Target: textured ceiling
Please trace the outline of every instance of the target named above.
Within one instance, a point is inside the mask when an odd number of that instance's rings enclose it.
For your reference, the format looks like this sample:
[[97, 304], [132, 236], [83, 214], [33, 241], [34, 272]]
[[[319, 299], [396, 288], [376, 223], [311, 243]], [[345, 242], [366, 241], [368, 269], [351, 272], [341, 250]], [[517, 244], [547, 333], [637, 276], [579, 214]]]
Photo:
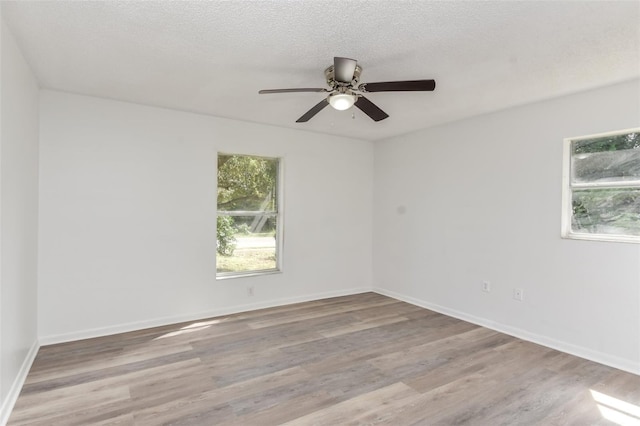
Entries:
[[[407, 133], [426, 127], [517, 105], [640, 77], [640, 1], [602, 1], [447, 1], [389, 0], [383, 1], [287, 0], [233, 1], [132, 2], [2, 1], [2, 15], [39, 80], [42, 87], [224, 117], [371, 140]], [[345, 112], [327, 108], [307, 123], [299, 124], [294, 121], [323, 98], [321, 93], [301, 93], [258, 95], [258, 89], [301, 87], [325, 87], [323, 71], [336, 55], [357, 59], [363, 70], [361, 82], [434, 78], [437, 82], [436, 92], [373, 93], [367, 96], [391, 116], [377, 124], [355, 108]]]

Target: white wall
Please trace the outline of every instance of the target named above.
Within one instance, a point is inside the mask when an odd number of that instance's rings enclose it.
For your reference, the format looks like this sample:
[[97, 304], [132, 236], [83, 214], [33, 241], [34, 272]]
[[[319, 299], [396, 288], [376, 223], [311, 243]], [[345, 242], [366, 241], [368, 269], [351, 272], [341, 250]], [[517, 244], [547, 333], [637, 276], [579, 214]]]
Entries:
[[0, 19], [1, 32], [0, 113], [0, 401], [0, 425], [6, 420], [18, 394], [37, 349], [37, 225], [38, 203], [38, 86], [31, 72], [4, 21]]
[[[323, 135], [50, 91], [41, 91], [39, 287], [39, 332], [43, 344], [288, 302], [365, 291], [371, 288], [371, 215], [373, 171], [373, 146], [369, 142]], [[283, 157], [284, 167], [284, 231], [283, 274], [215, 281], [216, 156], [218, 151]], [[255, 296], [247, 297], [248, 285], [255, 286]]]
[[[384, 293], [583, 356], [640, 373], [640, 245], [560, 239], [562, 148], [563, 138], [640, 126], [640, 81], [634, 81], [465, 120], [380, 142], [375, 144], [374, 227], [374, 287]], [[524, 302], [512, 300], [513, 287], [524, 288]], [[481, 280], [489, 280], [493, 289], [489, 294], [481, 292]]]

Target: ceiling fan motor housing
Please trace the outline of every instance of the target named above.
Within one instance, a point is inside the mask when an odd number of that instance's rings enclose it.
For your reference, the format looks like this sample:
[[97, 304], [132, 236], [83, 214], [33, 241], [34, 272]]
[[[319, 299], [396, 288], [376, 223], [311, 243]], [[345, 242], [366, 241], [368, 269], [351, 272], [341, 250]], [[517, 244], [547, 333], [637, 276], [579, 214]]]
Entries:
[[334, 65], [327, 67], [324, 72], [327, 84], [333, 89], [335, 89], [339, 86], [345, 86], [353, 88], [358, 84], [361, 75], [362, 69], [359, 65], [356, 65], [352, 80], [350, 83], [346, 83], [339, 82], [335, 80], [335, 70]]

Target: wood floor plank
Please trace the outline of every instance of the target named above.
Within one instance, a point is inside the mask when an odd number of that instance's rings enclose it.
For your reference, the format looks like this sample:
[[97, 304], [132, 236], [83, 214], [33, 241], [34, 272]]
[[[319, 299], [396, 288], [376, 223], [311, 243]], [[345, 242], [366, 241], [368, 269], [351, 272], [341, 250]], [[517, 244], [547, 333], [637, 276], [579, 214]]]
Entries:
[[314, 412], [286, 423], [287, 426], [299, 426], [308, 425], [327, 426], [355, 424], [363, 424], [363, 419], [370, 416], [374, 413], [379, 411], [381, 406], [385, 408], [407, 398], [415, 397], [421, 395], [402, 383], [398, 382], [382, 388], [356, 396], [327, 408], [320, 410]]
[[[320, 317], [330, 317], [336, 314], [345, 313], [345, 309], [344, 305], [337, 305], [333, 306], [326, 306], [312, 310], [296, 311], [275, 315], [270, 318], [264, 318], [250, 322], [249, 327], [256, 329], [288, 323], [293, 320], [297, 322]], [[354, 311], [358, 311], [367, 308], [380, 308], [395, 303], [395, 301], [389, 300], [375, 300], [363, 301], [357, 309], [352, 308], [346, 311], [350, 313]]]
[[93, 372], [98, 369], [103, 369], [113, 367], [119, 367], [136, 362], [141, 362], [148, 361], [163, 355], [172, 355], [182, 353], [188, 353], [192, 351], [193, 347], [187, 344], [172, 346], [153, 346], [151, 351], [149, 347], [142, 349], [127, 351], [120, 351], [116, 354], [111, 354], [107, 356], [95, 357], [87, 357], [82, 360], [78, 360], [73, 364], [66, 366], [63, 371], [59, 368], [41, 369], [34, 371], [29, 376], [27, 384], [31, 385], [52, 380], [58, 379], [64, 376], [79, 375]]
[[[160, 404], [154, 403], [149, 404], [145, 399], [136, 411], [135, 416], [136, 424], [153, 424], [159, 417], [165, 421], [177, 422], [179, 418], [185, 421], [202, 410], [219, 412], [223, 411], [230, 412], [230, 402], [253, 398], [279, 388], [293, 386], [308, 378], [309, 374], [298, 366], [289, 369], [276, 372], [242, 382], [237, 383], [221, 388], [217, 388], [200, 392], [194, 392], [178, 398], [171, 398]], [[222, 416], [220, 420], [230, 421], [235, 419], [235, 414], [228, 418]]]
[[266, 425], [279, 425], [299, 418], [316, 411], [332, 406], [340, 401], [337, 397], [329, 395], [326, 391], [321, 390], [303, 394], [295, 397], [290, 397], [276, 405], [254, 411], [229, 420], [224, 420], [222, 424], [229, 426]]
[[[64, 424], [68, 425], [77, 424], [86, 424], [87, 417], [92, 417], [106, 407], [110, 412], [113, 407], [125, 405], [130, 398], [129, 386], [122, 386], [92, 389], [84, 384], [76, 386], [71, 389], [67, 388], [57, 389], [49, 393], [47, 400], [38, 401], [38, 410], [28, 411], [17, 411], [12, 420], [18, 424]], [[73, 407], [72, 409], [61, 412], [56, 408], [60, 406]]]
[[629, 422], [640, 422], [640, 377], [547, 348], [374, 293], [364, 293], [205, 319], [109, 336], [42, 347], [38, 353], [8, 422], [8, 426], [93, 425], [221, 425], [264, 426], [284, 424], [305, 425], [460, 425], [483, 426], [508, 425], [611, 425], [606, 415], [612, 404], [629, 410]]
[[376, 318], [368, 319], [361, 322], [355, 322], [340, 328], [333, 327], [332, 329], [319, 331], [319, 332], [323, 337], [328, 338], [343, 335], [384, 325], [407, 321], [409, 321], [407, 317], [395, 315], [387, 315]]

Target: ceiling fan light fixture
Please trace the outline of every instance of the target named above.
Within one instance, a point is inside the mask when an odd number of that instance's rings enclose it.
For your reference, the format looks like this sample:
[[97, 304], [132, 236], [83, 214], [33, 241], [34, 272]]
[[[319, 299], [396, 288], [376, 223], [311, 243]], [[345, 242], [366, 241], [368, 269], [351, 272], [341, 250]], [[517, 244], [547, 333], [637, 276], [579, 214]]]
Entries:
[[351, 108], [354, 104], [356, 100], [356, 96], [351, 94], [343, 93], [336, 93], [329, 95], [329, 100], [330, 104], [334, 109], [342, 111]]

